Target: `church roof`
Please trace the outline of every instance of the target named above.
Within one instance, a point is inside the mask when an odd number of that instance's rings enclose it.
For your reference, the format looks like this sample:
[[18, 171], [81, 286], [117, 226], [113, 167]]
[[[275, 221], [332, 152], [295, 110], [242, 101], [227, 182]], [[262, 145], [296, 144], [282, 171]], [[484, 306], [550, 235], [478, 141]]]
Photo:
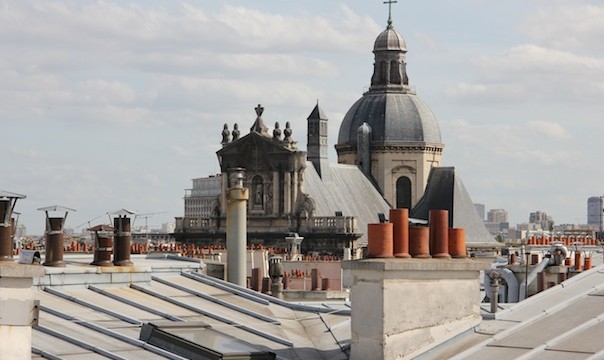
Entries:
[[340, 127], [338, 144], [356, 144], [357, 138], [357, 129], [366, 122], [372, 129], [371, 142], [377, 142], [391, 143], [420, 142], [438, 144], [442, 143], [440, 130], [437, 119], [425, 103], [415, 94], [399, 92], [368, 92], [352, 106], [345, 116]]
[[357, 230], [364, 235], [358, 240], [362, 244], [366, 244], [367, 224], [379, 222], [378, 213], [388, 214], [390, 207], [373, 185], [356, 165], [329, 164], [330, 180], [321, 180], [312, 163], [308, 162], [304, 174], [304, 192], [314, 200], [316, 205], [315, 216], [334, 216], [337, 211], [341, 211], [343, 216], [357, 216]]
[[410, 215], [414, 218], [428, 220], [430, 210], [437, 209], [446, 209], [449, 213], [449, 226], [453, 228], [465, 228], [466, 240], [467, 244], [495, 243], [495, 239], [488, 231], [485, 226], [460, 178], [456, 175], [454, 167], [434, 167], [431, 170], [425, 192], [423, 196], [412, 210]]

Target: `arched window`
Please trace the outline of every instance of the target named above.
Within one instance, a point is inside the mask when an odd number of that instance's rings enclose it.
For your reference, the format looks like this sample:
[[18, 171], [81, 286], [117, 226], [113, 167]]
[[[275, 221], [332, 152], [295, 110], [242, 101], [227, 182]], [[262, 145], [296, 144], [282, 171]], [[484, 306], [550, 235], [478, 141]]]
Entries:
[[252, 190], [251, 188], [253, 199], [252, 203], [254, 208], [260, 209], [264, 207], [264, 188], [263, 179], [261, 176], [257, 175], [252, 178]]
[[411, 180], [407, 177], [403, 176], [398, 178], [396, 182], [396, 208], [404, 208], [411, 209]]

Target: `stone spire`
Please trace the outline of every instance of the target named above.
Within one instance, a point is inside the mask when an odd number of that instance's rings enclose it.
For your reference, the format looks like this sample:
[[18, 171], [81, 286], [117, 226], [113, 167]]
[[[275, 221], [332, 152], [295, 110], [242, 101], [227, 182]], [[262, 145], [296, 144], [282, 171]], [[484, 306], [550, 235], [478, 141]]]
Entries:
[[307, 119], [308, 123], [307, 140], [307, 159], [312, 162], [318, 174], [325, 180], [325, 174], [329, 171], [328, 156], [328, 119], [320, 107], [319, 107], [318, 100], [316, 105]]

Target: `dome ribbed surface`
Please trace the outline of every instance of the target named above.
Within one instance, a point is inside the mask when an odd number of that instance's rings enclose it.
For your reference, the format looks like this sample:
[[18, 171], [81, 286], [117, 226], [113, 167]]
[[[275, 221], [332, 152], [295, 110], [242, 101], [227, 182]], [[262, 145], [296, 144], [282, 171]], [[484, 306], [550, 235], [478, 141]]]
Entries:
[[377, 93], [368, 92], [352, 106], [345, 116], [340, 127], [338, 145], [356, 144], [357, 132], [360, 126], [365, 122], [371, 127], [371, 142], [382, 142], [386, 144], [398, 144], [408, 142], [420, 142], [436, 144], [442, 143], [438, 121], [429, 108], [414, 94], [398, 92], [391, 93], [383, 92]]
[[374, 45], [374, 52], [387, 50], [390, 51], [407, 51], [406, 43], [402, 36], [392, 28], [388, 28], [381, 33], [376, 39]]

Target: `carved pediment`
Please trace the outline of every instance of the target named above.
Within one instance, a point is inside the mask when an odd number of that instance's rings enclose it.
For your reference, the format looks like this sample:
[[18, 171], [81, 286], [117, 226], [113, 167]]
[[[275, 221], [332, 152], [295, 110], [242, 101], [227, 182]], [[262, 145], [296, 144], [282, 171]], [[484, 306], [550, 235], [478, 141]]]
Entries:
[[230, 168], [241, 167], [249, 171], [277, 171], [281, 169], [290, 171], [299, 167], [298, 165], [305, 161], [305, 152], [291, 149], [282, 141], [262, 136], [258, 133], [252, 132], [244, 137], [227, 145], [217, 152], [220, 161], [222, 172]]

